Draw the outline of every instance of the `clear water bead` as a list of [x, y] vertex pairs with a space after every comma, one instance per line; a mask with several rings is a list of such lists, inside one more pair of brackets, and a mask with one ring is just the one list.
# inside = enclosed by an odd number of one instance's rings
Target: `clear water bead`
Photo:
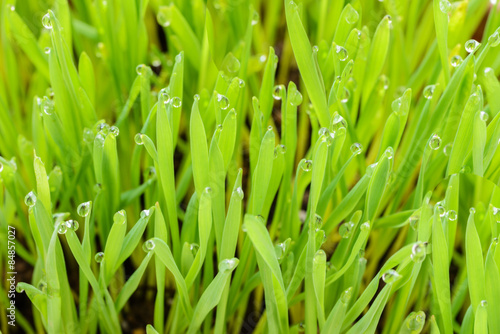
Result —
[[303, 100], [303, 97], [301, 93], [297, 90], [296, 90], [292, 96], [289, 96], [289, 101], [291, 105], [297, 106], [301, 104]]
[[450, 221], [456, 221], [457, 219], [457, 212], [454, 210], [449, 210], [446, 214], [447, 219]]
[[79, 227], [79, 225], [78, 221], [74, 220], [69, 220], [65, 222], [65, 223], [68, 229], [75, 231], [77, 231]]
[[440, 10], [445, 14], [448, 14], [451, 10], [452, 6], [450, 2], [447, 0], [440, 0], [439, 5]]
[[219, 94], [217, 96], [217, 101], [220, 108], [220, 109], [225, 110], [229, 107], [229, 100], [226, 96]]
[[462, 57], [458, 55], [456, 55], [451, 58], [451, 66], [455, 68], [459, 66], [460, 66], [460, 65], [463, 61]]
[[282, 155], [286, 153], [286, 146], [281, 144], [282, 145], [277, 145], [275, 149], [274, 150], [274, 158], [276, 158], [280, 155]]
[[352, 233], [352, 231], [354, 227], [354, 223], [352, 222], [346, 222], [339, 227], [339, 233], [341, 237], [346, 239], [349, 238]]
[[149, 252], [154, 250], [155, 246], [156, 246], [154, 241], [151, 239], [148, 240], [144, 242], [142, 247], [145, 252]]
[[116, 126], [111, 126], [110, 128], [110, 132], [113, 133], [114, 136], [118, 136], [119, 134], [119, 128]]
[[337, 45], [336, 48], [336, 52], [338, 57], [340, 61], [344, 61], [347, 60], [348, 56], [348, 52], [344, 47]]
[[382, 280], [387, 284], [392, 284], [399, 280], [401, 277], [401, 275], [396, 271], [392, 269], [391, 269], [387, 271], [382, 275]]
[[437, 134], [433, 134], [430, 140], [429, 141], [429, 147], [433, 150], [438, 150], [441, 144], [441, 139]]
[[345, 18], [347, 23], [351, 24], [355, 24], [359, 19], [359, 13], [351, 6], [353, 5], [347, 4], [345, 8]]
[[487, 122], [489, 118], [488, 112], [487, 114], [485, 111], [481, 111], [479, 117], [480, 115], [480, 119], [485, 122]]
[[282, 96], [282, 94], [284, 94], [285, 89], [284, 85], [276, 85], [273, 90], [273, 98], [276, 100], [281, 100]]
[[178, 108], [180, 108], [182, 105], [182, 100], [178, 97], [176, 96], [171, 99], [171, 103], [173, 107]]
[[166, 27], [170, 26], [171, 22], [171, 11], [169, 7], [165, 6], [160, 6], [158, 12], [157, 17], [157, 21], [161, 26]]
[[415, 232], [418, 228], [419, 218], [420, 217], [416, 215], [412, 215], [411, 217], [410, 215], [409, 222], [410, 226]]
[[91, 202], [83, 202], [85, 203], [81, 203], [77, 208], [77, 214], [81, 217], [85, 217], [89, 215], [91, 207]]
[[233, 192], [233, 196], [234, 195], [236, 199], [241, 200], [243, 200], [244, 196], [244, 192], [242, 188], [240, 187], [236, 188]]
[[233, 259], [226, 259], [220, 262], [218, 267], [220, 272], [227, 272], [231, 271], [235, 269], [239, 262], [240, 261], [236, 258], [231, 258]]
[[407, 318], [406, 323], [406, 325], [407, 329], [413, 332], [420, 333], [423, 328], [425, 324], [425, 314], [422, 310], [418, 312], [411, 312]]
[[482, 44], [477, 41], [473, 39], [469, 39], [465, 44], [465, 50], [469, 53], [475, 52], [480, 46]]
[[490, 35], [488, 39], [488, 43], [489, 43], [491, 47], [495, 47], [499, 45], [500, 43], [500, 35], [499, 31], [495, 31], [492, 35]]
[[137, 145], [142, 145], [144, 144], [143, 140], [142, 135], [141, 133], [137, 133], [134, 138], [135, 141]]
[[429, 85], [424, 88], [423, 94], [426, 99], [432, 99], [434, 91], [435, 91], [435, 85]]
[[49, 13], [46, 13], [42, 18], [42, 25], [47, 29], [52, 29], [53, 27], [51, 18]]
[[303, 171], [308, 172], [312, 170], [313, 161], [311, 160], [302, 160], [300, 167], [301, 167]]
[[411, 258], [414, 262], [419, 263], [423, 262], [425, 258], [426, 254], [426, 247], [424, 243], [420, 241], [418, 241], [413, 245], [412, 250]]
[[150, 210], [149, 210], [145, 209], [147, 210], [142, 210], [140, 214], [141, 219], [142, 218], [146, 218], [150, 216], [151, 214]]
[[351, 299], [352, 295], [353, 288], [351, 287], [349, 287], [349, 288], [342, 292], [341, 297], [340, 296], [341, 302], [345, 305], [347, 305]]
[[126, 221], [126, 214], [125, 210], [120, 210], [114, 214], [113, 220], [115, 224], [124, 224]]
[[353, 155], [358, 155], [362, 153], [362, 145], [359, 143], [353, 143], [350, 147], [350, 149]]
[[96, 253], [94, 258], [97, 263], [101, 263], [104, 257], [104, 253], [103, 252], [100, 252]]
[[25, 203], [28, 207], [32, 207], [36, 204], [37, 198], [34, 192], [32, 191], [30, 191], [25, 197]]
[[255, 10], [252, 14], [252, 20], [251, 22], [252, 26], [256, 25], [259, 21], [259, 13], [256, 11]]
[[56, 222], [56, 227], [58, 234], [65, 234], [67, 232], [68, 228], [68, 226], [65, 221], [59, 221], [61, 222]]

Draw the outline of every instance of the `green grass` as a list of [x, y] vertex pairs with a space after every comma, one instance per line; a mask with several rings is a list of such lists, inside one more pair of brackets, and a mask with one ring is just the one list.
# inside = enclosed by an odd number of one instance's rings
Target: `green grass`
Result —
[[[2, 0], [0, 13], [0, 223], [2, 282], [0, 286], [1, 333], [54, 333], [242, 333], [500, 333], [500, 254], [497, 250], [500, 218], [500, 81], [500, 8], [488, 0], [449, 1], [364, 0], [340, 1], [110, 0]], [[7, 323], [10, 284], [7, 280], [11, 260], [16, 259], [16, 328]], [[15, 227], [15, 258], [6, 243]]]

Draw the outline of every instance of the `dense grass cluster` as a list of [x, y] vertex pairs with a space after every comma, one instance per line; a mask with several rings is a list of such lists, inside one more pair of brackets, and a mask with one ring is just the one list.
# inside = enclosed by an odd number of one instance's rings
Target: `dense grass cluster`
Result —
[[[96, 333], [144, 332], [151, 333], [385, 333], [500, 333], [500, 252], [497, 248], [500, 218], [500, 120], [500, 33], [500, 10], [495, 1], [319, 0], [270, 1], [194, 0], [2, 0], [0, 11], [0, 266], [2, 277], [0, 288], [1, 332]], [[7, 277], [11, 264], [17, 273], [15, 298]], [[15, 328], [6, 316], [12, 299], [16, 299]], [[15, 230], [15, 256], [8, 242]]]

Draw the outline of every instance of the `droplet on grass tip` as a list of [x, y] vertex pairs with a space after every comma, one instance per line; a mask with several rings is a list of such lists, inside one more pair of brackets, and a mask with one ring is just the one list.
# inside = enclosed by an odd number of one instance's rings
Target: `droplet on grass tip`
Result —
[[143, 249], [145, 252], [149, 252], [154, 250], [155, 246], [156, 246], [154, 241], [151, 238], [143, 243]]
[[252, 14], [252, 20], [251, 22], [252, 26], [256, 25], [259, 21], [259, 13], [256, 11], [255, 10]]
[[141, 133], [137, 133], [134, 138], [135, 141], [137, 145], [142, 145], [144, 144], [142, 135]]
[[166, 6], [160, 6], [158, 12], [157, 17], [157, 21], [161, 26], [166, 27], [170, 26], [171, 22], [171, 9]]
[[463, 61], [462, 57], [458, 55], [456, 55], [451, 58], [451, 66], [455, 68], [459, 66], [460, 66], [460, 65]]
[[339, 233], [341, 237], [346, 239], [349, 238], [352, 233], [352, 231], [354, 227], [354, 223], [352, 222], [346, 222], [339, 227]]
[[141, 219], [142, 218], [146, 218], [149, 217], [151, 213], [150, 210], [146, 209], [144, 210], [142, 210], [140, 214]]
[[438, 150], [441, 144], [441, 139], [437, 134], [433, 134], [430, 140], [429, 141], [429, 147], [433, 150]]
[[455, 210], [449, 210], [446, 214], [447, 219], [450, 221], [455, 221], [457, 218], [457, 214]]
[[344, 305], [347, 305], [351, 299], [352, 295], [353, 288], [351, 287], [349, 287], [349, 288], [342, 292], [340, 297], [341, 301]]
[[353, 143], [350, 147], [350, 149], [353, 155], [358, 155], [362, 153], [362, 145], [359, 143]]
[[53, 27], [51, 18], [49, 13], [46, 13], [42, 18], [42, 25], [47, 29], [52, 29]]
[[448, 14], [450, 12], [451, 8], [452, 7], [450, 2], [447, 0], [440, 0], [439, 5], [440, 10], [445, 14]]
[[18, 283], [16, 286], [16, 292], [19, 293], [23, 293], [24, 291], [24, 290], [20, 284]]
[[36, 204], [37, 198], [34, 192], [32, 191], [30, 191], [25, 197], [25, 203], [28, 207], [32, 207]]
[[344, 47], [337, 45], [335, 50], [336, 50], [337, 55], [340, 61], [344, 61], [347, 60], [348, 56], [348, 52]]
[[77, 231], [79, 227], [79, 225], [78, 221], [74, 220], [69, 220], [65, 222], [65, 223], [68, 229], [75, 231]]
[[490, 35], [488, 39], [488, 43], [489, 43], [491, 47], [495, 47], [499, 45], [500, 43], [500, 33], [497, 31], [496, 31], [491, 35]]
[[425, 314], [422, 310], [418, 312], [411, 312], [407, 318], [406, 325], [406, 326], [413, 334], [413, 331], [420, 332], [425, 324]]
[[297, 106], [301, 104], [303, 100], [303, 97], [301, 93], [297, 90], [296, 90], [292, 96], [289, 96], [289, 101], [291, 105]]
[[46, 96], [44, 96], [42, 100], [41, 105], [42, 109], [45, 114], [51, 116], [54, 110], [54, 102]]
[[94, 258], [97, 263], [101, 263], [104, 257], [104, 253], [103, 252], [100, 252], [96, 253]]
[[413, 244], [411, 258], [415, 263], [420, 263], [424, 261], [426, 254], [426, 247], [424, 243], [420, 241], [417, 242]]
[[220, 272], [225, 272], [232, 271], [238, 265], [239, 261], [237, 258], [234, 258], [230, 259], [226, 259], [220, 262], [218, 267]]
[[89, 215], [91, 207], [91, 203], [89, 202], [82, 202], [77, 208], [77, 214], [82, 217], [85, 217]]
[[480, 119], [485, 122], [487, 122], [489, 118], [488, 112], [487, 114], [485, 111], [481, 111], [479, 117], [480, 115]]
[[68, 230], [68, 226], [65, 221], [58, 221], [57, 223], [56, 221], [56, 226], [55, 226], [57, 230], [58, 234], [65, 234], [67, 231]]
[[113, 218], [113, 222], [116, 224], [124, 224], [126, 221], [126, 214], [125, 210], [120, 210], [114, 214]]
[[239, 200], [243, 200], [244, 196], [244, 192], [242, 188], [240, 187], [236, 188], [233, 192], [233, 195]]
[[182, 105], [182, 100], [178, 97], [176, 96], [172, 98], [171, 101], [172, 106], [176, 108], [180, 108]]
[[225, 110], [229, 107], [229, 100], [226, 96], [219, 94], [217, 96], [217, 101], [220, 108], [220, 109]]
[[199, 245], [196, 243], [191, 243], [190, 246], [190, 250], [193, 256], [197, 256], [196, 255], [199, 249]]
[[396, 271], [392, 269], [391, 269], [387, 271], [382, 275], [382, 280], [387, 284], [392, 284], [394, 283], [401, 278], [401, 275]]
[[330, 130], [332, 132], [336, 132], [342, 128], [346, 129], [347, 127], [347, 123], [343, 117], [337, 112], [333, 114]]
[[276, 100], [281, 100], [282, 96], [284, 93], [285, 88], [284, 85], [276, 85], [273, 90], [273, 98]]
[[351, 6], [353, 5], [347, 4], [345, 8], [346, 11], [345, 16], [346, 22], [350, 24], [354, 24], [358, 21], [359, 17], [359, 13]]
[[302, 160], [301, 166], [300, 166], [304, 172], [308, 172], [312, 170], [313, 161], [311, 160]]
[[469, 39], [465, 44], [465, 50], [469, 53], [475, 52], [480, 46], [482, 44], [477, 41], [473, 39]]
[[119, 135], [119, 128], [116, 126], [111, 126], [110, 128], [110, 132], [113, 133], [113, 134], [115, 137]]
[[432, 99], [435, 88], [435, 85], [429, 85], [424, 88], [423, 94], [426, 99]]
[[410, 226], [415, 232], [418, 228], [419, 218], [420, 217], [416, 215], [412, 215], [411, 217], [410, 215], [409, 222]]
[[274, 158], [277, 158], [278, 156], [286, 153], [286, 149], [285, 145], [280, 144], [282, 145], [277, 145], [275, 149], [274, 150]]

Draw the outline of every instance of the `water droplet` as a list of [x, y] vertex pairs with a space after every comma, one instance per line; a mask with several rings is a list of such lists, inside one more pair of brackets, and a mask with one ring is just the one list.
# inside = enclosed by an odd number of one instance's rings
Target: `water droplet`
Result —
[[300, 322], [298, 325], [298, 332], [304, 332], [305, 330], [305, 328], [306, 326], [304, 322]]
[[349, 288], [342, 292], [340, 297], [341, 301], [344, 305], [347, 305], [351, 299], [352, 295], [353, 288], [351, 287], [349, 287]]
[[369, 231], [371, 228], [371, 226], [369, 222], [364, 222], [366, 223], [361, 224], [360, 229], [362, 231]]
[[463, 61], [462, 57], [458, 55], [456, 55], [451, 58], [451, 63], [452, 67], [456, 68], [456, 67], [460, 66], [460, 65]]
[[457, 214], [455, 210], [449, 210], [446, 214], [447, 219], [450, 221], [455, 221], [457, 218]]
[[325, 263], [326, 263], [326, 256], [325, 252], [321, 249], [315, 253], [313, 260], [313, 262], [318, 264]]
[[371, 177], [375, 169], [378, 164], [378, 162], [372, 164], [368, 166], [367, 165], [366, 171], [367, 172], [365, 172], [367, 176]]
[[226, 96], [219, 94], [217, 96], [217, 101], [220, 108], [220, 109], [225, 110], [229, 107], [229, 100]]
[[94, 258], [97, 263], [101, 263], [104, 257], [104, 253], [103, 252], [100, 252], [96, 253]]
[[89, 215], [91, 208], [91, 202], [83, 202], [85, 203], [81, 203], [77, 208], [77, 214], [82, 217], [85, 217]]
[[274, 158], [276, 158], [280, 155], [285, 154], [286, 150], [286, 146], [281, 144], [282, 145], [277, 145], [274, 150]]
[[345, 15], [346, 22], [350, 24], [354, 24], [358, 21], [359, 17], [359, 13], [349, 4], [345, 7], [346, 12]]
[[429, 147], [433, 150], [438, 150], [441, 144], [441, 139], [437, 134], [433, 134], [430, 140], [429, 141]]
[[240, 261], [236, 258], [231, 258], [233, 259], [226, 259], [220, 262], [218, 268], [220, 273], [221, 272], [227, 272], [231, 271], [235, 269], [239, 262]]
[[500, 223], [500, 209], [496, 207], [492, 207], [492, 211], [493, 217], [497, 222], [498, 223]]
[[160, 6], [158, 12], [157, 16], [157, 20], [160, 25], [164, 27], [166, 27], [170, 26], [171, 22], [171, 11], [169, 7], [167, 6]]
[[193, 244], [190, 244], [190, 249], [192, 253], [193, 256], [197, 256], [196, 255], [199, 249], [199, 245], [195, 243], [191, 243]]
[[46, 293], [47, 289], [47, 284], [44, 280], [40, 280], [40, 282], [38, 284], [38, 288], [42, 293]]
[[96, 183], [93, 188], [93, 191], [97, 194], [99, 194], [100, 193], [102, 189], [102, 185], [100, 183]]
[[52, 114], [54, 110], [54, 102], [46, 96], [44, 96], [41, 103], [41, 107], [43, 111], [46, 115], [52, 115]]
[[444, 207], [439, 203], [438, 202], [434, 208], [434, 210], [440, 217], [444, 217], [446, 215], [446, 211]]
[[289, 100], [290, 104], [296, 106], [300, 105], [303, 101], [303, 97], [301, 93], [297, 90], [292, 94], [294, 95], [290, 96], [289, 95]]
[[429, 85], [424, 88], [423, 94], [426, 99], [432, 99], [434, 91], [435, 91], [435, 85]]
[[166, 88], [164, 88], [159, 91], [159, 100], [162, 101], [166, 106], [170, 101], [169, 90]]
[[144, 144], [142, 135], [141, 133], [137, 133], [134, 138], [135, 141], [137, 145], [142, 145]]
[[488, 112], [487, 114], [485, 111], [481, 111], [480, 114], [480, 119], [485, 122], [487, 122], [489, 118]]
[[141, 75], [145, 74], [147, 70], [147, 66], [144, 64], [139, 64], [141, 65], [137, 65], [136, 70], [137, 75]]
[[68, 230], [68, 226], [66, 222], [64, 221], [59, 221], [61, 222], [56, 222], [55, 226], [57, 230], [58, 234], [65, 234], [67, 231]]
[[[113, 220], [114, 224], [124, 224], [126, 221], [126, 214], [125, 210], [120, 210], [114, 214]], [[142, 214], [141, 212], [141, 216], [142, 218]]]
[[323, 221], [322, 217], [317, 214], [315, 214], [314, 219], [314, 228], [317, 230], [321, 229], [322, 225], [323, 225]]
[[411, 258], [415, 263], [419, 263], [423, 262], [426, 256], [426, 247], [424, 243], [420, 241], [417, 242], [413, 244]]
[[487, 300], [482, 300], [480, 303], [481, 307], [485, 308], [488, 307], [488, 303]]
[[313, 161], [311, 160], [302, 160], [300, 166], [304, 172], [308, 172], [312, 170]]
[[382, 275], [382, 280], [387, 284], [392, 284], [394, 283], [401, 278], [401, 275], [396, 271], [392, 269], [391, 269], [387, 271]]
[[407, 318], [406, 325], [406, 326], [412, 333], [414, 332], [418, 333], [422, 331], [424, 324], [425, 326], [425, 314], [422, 310], [418, 312], [411, 312]]
[[0, 172], [4, 171], [3, 170], [3, 165], [0, 161]]
[[11, 11], [15, 11], [15, 6], [13, 5], [11, 5], [10, 8]]
[[402, 102], [401, 98], [398, 98], [394, 100], [391, 105], [392, 110], [397, 114], [399, 114], [399, 112], [401, 105]]
[[353, 143], [350, 147], [350, 149], [353, 155], [358, 155], [362, 153], [362, 145], [359, 143]]
[[239, 88], [243, 89], [245, 86], [245, 81], [243, 79], [239, 79], [238, 82], [238, 84]]
[[394, 151], [392, 147], [388, 147], [385, 151], [384, 153], [387, 159], [389, 160], [393, 159], [394, 155]]
[[242, 188], [240, 187], [236, 188], [233, 192], [233, 196], [235, 196], [235, 198], [241, 201], [242, 199], [243, 201], [244, 196], [244, 192]]
[[465, 44], [465, 50], [469, 53], [475, 52], [480, 46], [481, 44], [477, 41], [473, 39], [469, 39]]
[[342, 224], [339, 229], [339, 233], [342, 238], [349, 238], [351, 234], [354, 227], [354, 223], [352, 222], [347, 222], [343, 224]]
[[491, 47], [495, 47], [499, 45], [500, 43], [500, 35], [498, 31], [496, 31], [491, 35], [490, 35], [488, 39], [488, 43], [489, 43]]
[[65, 222], [65, 223], [68, 229], [75, 231], [77, 231], [79, 227], [79, 225], [78, 221], [74, 220], [69, 220]]
[[344, 61], [347, 60], [348, 56], [348, 52], [344, 47], [337, 45], [336, 48], [336, 52], [338, 57], [340, 61]]
[[476, 212], [475, 208], [473, 207], [471, 207], [469, 211], [471, 215], [472, 214], [475, 214]]
[[155, 242], [151, 239], [148, 240], [144, 242], [142, 247], [144, 252], [149, 252], [154, 250], [155, 246]]
[[110, 128], [110, 132], [113, 133], [114, 136], [118, 136], [120, 131], [119, 132], [119, 128], [116, 126], [111, 126]]
[[449, 156], [451, 152], [452, 146], [450, 142], [449, 144], [448, 144], [444, 147], [443, 152], [446, 155], [444, 156]]
[[343, 89], [343, 93], [340, 100], [341, 103], [347, 103], [349, 99], [350, 95], [350, 91], [345, 87]]
[[332, 118], [332, 120], [330, 130], [332, 132], [336, 132], [342, 128], [346, 129], [347, 127], [347, 123], [343, 117], [337, 112], [335, 112]]
[[176, 96], [171, 99], [171, 103], [173, 107], [178, 108], [180, 108], [182, 105], [182, 100], [178, 97]]
[[49, 13], [46, 13], [42, 18], [42, 25], [47, 29], [52, 29], [53, 27], [51, 18]]
[[274, 87], [273, 94], [273, 98], [276, 100], [281, 100], [283, 93], [284, 95], [285, 89], [284, 85], [277, 85]]
[[418, 228], [419, 216], [415, 215], [416, 216], [411, 215], [413, 216], [410, 216], [409, 221], [410, 226], [415, 232]]
[[25, 197], [25, 203], [28, 207], [32, 207], [36, 204], [37, 198], [34, 192], [32, 191], [30, 191]]
[[155, 167], [151, 166], [148, 169], [148, 178], [150, 178], [150, 179], [156, 176], [156, 171]]
[[211, 187], [206, 187], [204, 190], [204, 194], [210, 197], [212, 196], [213, 191]]
[[326, 127], [322, 127], [318, 132], [318, 135], [319, 137], [328, 136], [330, 135], [330, 131]]
[[450, 12], [451, 8], [452, 7], [450, 2], [447, 0], [440, 0], [439, 5], [440, 10], [445, 14], [448, 14]]
[[383, 18], [386, 19], [388, 21], [389, 27], [390, 28], [392, 28], [392, 17], [389, 15], [387, 15]]
[[16, 287], [16, 292], [19, 293], [23, 293], [24, 291], [24, 290], [20, 284], [17, 284]]
[[273, 127], [271, 125], [269, 126], [268, 127], [268, 131], [273, 131]]
[[259, 13], [256, 11], [255, 10], [252, 14], [252, 20], [251, 22], [252, 26], [256, 25], [259, 21]]
[[142, 210], [140, 214], [141, 219], [142, 218], [146, 218], [149, 217], [151, 213], [150, 210], [144, 209], [146, 210]]
[[497, 246], [499, 242], [499, 239], [497, 238], [493, 238], [492, 240], [492, 244], [493, 246]]

